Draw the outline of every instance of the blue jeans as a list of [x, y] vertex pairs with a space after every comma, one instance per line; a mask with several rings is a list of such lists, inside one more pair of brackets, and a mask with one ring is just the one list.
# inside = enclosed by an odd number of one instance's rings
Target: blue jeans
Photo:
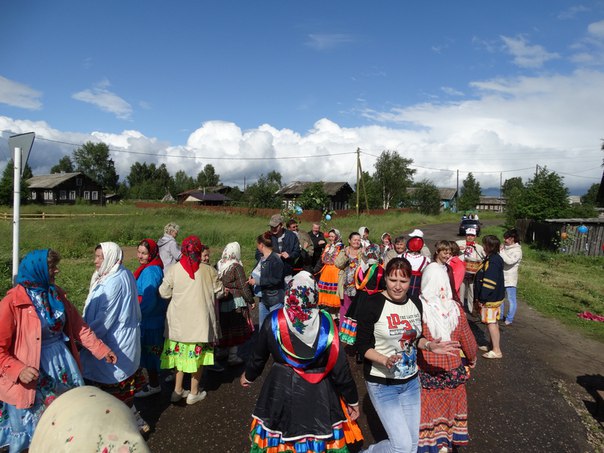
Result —
[[261, 328], [265, 319], [269, 314], [275, 310], [283, 307], [283, 303], [272, 305], [274, 306], [268, 307], [261, 300], [259, 304], [259, 328]]
[[388, 385], [366, 382], [367, 389], [372, 403], [388, 436], [387, 439], [371, 446], [364, 451], [368, 453], [416, 453], [418, 445], [421, 409], [420, 386], [419, 378], [417, 377], [406, 383], [395, 385]]
[[506, 316], [505, 314], [505, 319], [507, 323], [512, 323], [514, 319], [515, 314], [517, 307], [517, 302], [516, 298], [517, 288], [515, 287], [509, 286], [505, 288], [507, 297], [509, 304], [509, 308]]

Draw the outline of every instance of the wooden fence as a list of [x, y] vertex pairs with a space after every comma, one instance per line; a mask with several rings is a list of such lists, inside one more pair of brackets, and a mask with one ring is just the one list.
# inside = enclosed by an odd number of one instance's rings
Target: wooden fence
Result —
[[[96, 217], [119, 216], [127, 216], [132, 214], [103, 213], [76, 213], [72, 214], [58, 213], [20, 213], [20, 220], [43, 220], [62, 219], [66, 218], [89, 217]], [[9, 212], [0, 213], [0, 219], [13, 221], [13, 214]]]
[[567, 254], [573, 255], [604, 256], [604, 219], [598, 218], [588, 219], [554, 219], [542, 221], [536, 221], [528, 219], [517, 220], [516, 226], [521, 239], [528, 243], [533, 243], [542, 248]]

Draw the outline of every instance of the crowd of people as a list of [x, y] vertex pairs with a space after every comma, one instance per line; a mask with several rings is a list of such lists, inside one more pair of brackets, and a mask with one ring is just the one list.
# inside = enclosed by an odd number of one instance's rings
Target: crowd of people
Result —
[[[16, 453], [27, 449], [48, 405], [71, 389], [88, 384], [124, 403], [141, 434], [151, 430], [135, 407], [135, 400], [162, 393], [160, 372], [174, 382], [170, 402], [200, 403], [207, 395], [201, 384], [204, 369], [215, 371], [245, 365], [239, 383], [250, 388], [273, 358], [253, 412], [250, 432], [251, 452], [311, 451], [348, 451], [346, 445], [364, 440], [356, 421], [360, 413], [359, 396], [348, 359], [349, 354], [361, 365], [368, 395], [388, 437], [366, 448], [367, 452], [448, 452], [469, 443], [466, 382], [477, 361], [477, 348], [483, 349], [486, 359], [502, 359], [499, 325], [506, 296], [510, 307], [504, 324], [511, 325], [515, 318], [518, 269], [522, 254], [516, 230], [506, 231], [503, 246], [495, 235], [486, 235], [478, 245], [475, 231], [467, 228], [465, 241], [437, 241], [430, 252], [419, 229], [394, 238], [385, 231], [377, 244], [370, 240], [370, 230], [364, 226], [344, 237], [336, 227], [324, 233], [316, 222], [308, 233], [300, 230], [298, 221], [276, 214], [270, 218], [267, 230], [256, 237], [256, 263], [246, 276], [239, 242], [227, 243], [215, 266], [211, 266], [209, 250], [196, 235], [187, 236], [178, 247], [179, 225], [168, 223], [160, 240], [142, 239], [137, 247], [138, 267], [132, 272], [124, 266], [122, 249], [114, 242], [102, 242], [94, 249], [94, 270], [81, 316], [55, 281], [61, 256], [53, 249], [30, 251], [21, 262], [15, 286], [0, 303], [0, 445]], [[491, 343], [478, 346], [466, 317], [473, 313], [486, 324]], [[253, 340], [252, 351], [246, 361], [240, 355], [239, 346]], [[257, 305], [259, 322], [256, 337], [252, 313]]]

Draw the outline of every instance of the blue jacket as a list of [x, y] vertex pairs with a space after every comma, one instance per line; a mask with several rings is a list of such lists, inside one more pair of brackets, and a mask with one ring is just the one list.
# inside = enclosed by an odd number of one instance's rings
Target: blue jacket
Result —
[[163, 279], [163, 269], [159, 266], [148, 266], [140, 274], [136, 282], [137, 290], [140, 301], [140, 307], [142, 318], [141, 325], [141, 329], [163, 329], [165, 325], [167, 306], [167, 302], [159, 296], [159, 288]]
[[[273, 251], [277, 254], [284, 252], [288, 253], [289, 257], [286, 259], [281, 258], [284, 265], [284, 276], [292, 275], [294, 264], [300, 255], [300, 244], [297, 235], [291, 231], [284, 229], [282, 235], [281, 247], [279, 247], [279, 237], [273, 235], [272, 238]], [[256, 261], [260, 260], [261, 254], [257, 249], [256, 254]]]

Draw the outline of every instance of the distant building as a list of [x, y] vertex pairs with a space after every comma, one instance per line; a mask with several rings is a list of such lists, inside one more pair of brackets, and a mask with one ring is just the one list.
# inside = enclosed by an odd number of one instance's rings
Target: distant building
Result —
[[506, 198], [494, 197], [480, 196], [478, 205], [477, 205], [476, 209], [480, 211], [484, 211], [503, 212], [505, 211], [506, 203]]
[[33, 203], [48, 204], [74, 204], [78, 201], [83, 201], [93, 204], [104, 205], [104, 199], [103, 188], [97, 182], [80, 172], [74, 172], [72, 173], [59, 173], [35, 176], [27, 180], [29, 192], [29, 198]]
[[[440, 201], [440, 207], [441, 211], [447, 210], [456, 211], [456, 207], [457, 191], [455, 188], [438, 188]], [[417, 189], [417, 188], [412, 187], [407, 189], [407, 195], [412, 196]]]
[[[324, 182], [320, 181], [325, 192], [330, 197], [330, 203], [327, 208], [331, 210], [345, 210], [350, 208], [349, 203], [350, 195], [355, 192], [347, 182]], [[306, 189], [318, 182], [308, 182], [294, 181], [281, 188], [275, 194], [282, 197], [287, 207], [293, 207], [297, 198], [299, 198]]]
[[216, 206], [223, 205], [232, 200], [222, 193], [209, 191], [210, 188], [205, 188], [201, 189], [193, 189], [177, 194], [179, 204], [186, 203], [195, 203], [201, 205], [205, 205]]

